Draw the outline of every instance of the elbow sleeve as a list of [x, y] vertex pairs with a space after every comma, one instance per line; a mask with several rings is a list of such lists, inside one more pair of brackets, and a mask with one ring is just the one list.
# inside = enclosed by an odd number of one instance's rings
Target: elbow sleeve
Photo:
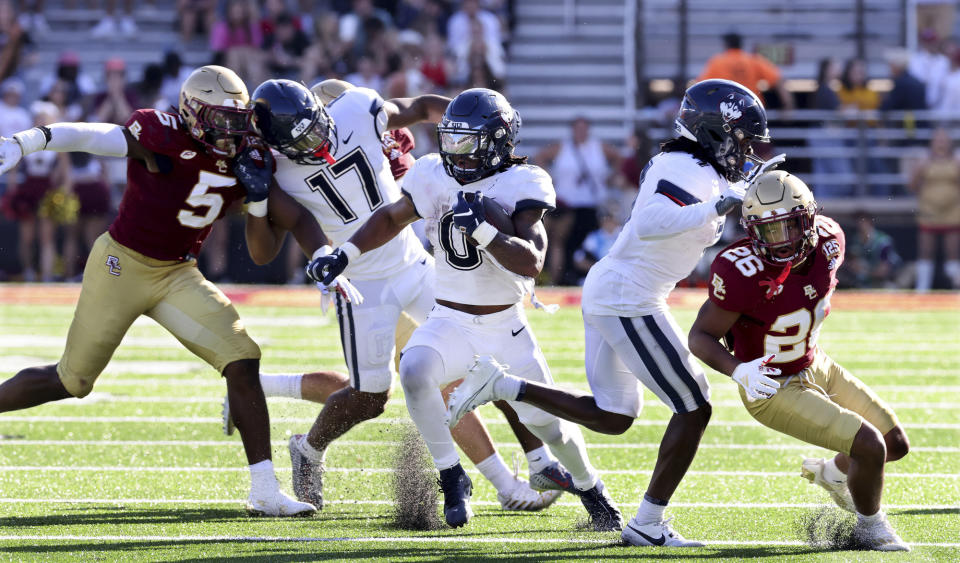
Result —
[[128, 154], [127, 140], [122, 126], [106, 123], [81, 123], [56, 123], [49, 126], [50, 136], [44, 149], [60, 152], [84, 152], [101, 156], [124, 157]]

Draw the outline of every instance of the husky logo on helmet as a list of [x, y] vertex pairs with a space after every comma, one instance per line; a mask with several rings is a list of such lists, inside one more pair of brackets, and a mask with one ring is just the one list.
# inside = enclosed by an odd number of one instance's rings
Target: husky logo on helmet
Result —
[[784, 171], [772, 171], [761, 176], [749, 186], [744, 196], [742, 207], [742, 223], [754, 249], [764, 261], [778, 266], [799, 264], [816, 248], [819, 238], [815, 224], [815, 217], [819, 211], [811, 191], [802, 180]]
[[232, 70], [216, 65], [208, 65], [197, 69], [184, 81], [180, 91], [179, 112], [191, 136], [206, 147], [207, 152], [229, 158], [236, 155], [244, 144], [246, 136], [251, 134], [250, 124], [251, 110], [246, 107], [250, 100], [244, 83]]
[[731, 93], [724, 101], [720, 103], [720, 111], [724, 121], [726, 122], [735, 121], [741, 118], [743, 114], [739, 106], [744, 102], [736, 99], [735, 95]]

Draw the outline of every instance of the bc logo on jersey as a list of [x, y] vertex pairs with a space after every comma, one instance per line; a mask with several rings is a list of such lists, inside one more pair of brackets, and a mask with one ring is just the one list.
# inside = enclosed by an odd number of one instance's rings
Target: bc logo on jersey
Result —
[[108, 255], [105, 263], [108, 268], [108, 273], [115, 276], [121, 276], [121, 269], [118, 257], [112, 255]]

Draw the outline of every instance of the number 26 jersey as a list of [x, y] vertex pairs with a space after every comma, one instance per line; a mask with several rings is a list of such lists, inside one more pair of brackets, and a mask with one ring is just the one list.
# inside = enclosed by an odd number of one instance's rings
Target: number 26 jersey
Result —
[[816, 247], [802, 266], [791, 272], [781, 285], [776, 285], [776, 280], [782, 269], [762, 261], [748, 239], [742, 239], [725, 248], [712, 262], [708, 298], [721, 308], [742, 314], [731, 329], [734, 342], [734, 355], [744, 363], [768, 354], [777, 354], [769, 365], [781, 369], [782, 375], [793, 375], [808, 367], [814, 361], [821, 324], [830, 311], [830, 299], [837, 284], [837, 270], [842, 263], [845, 250], [845, 236], [838, 224], [828, 217], [818, 216], [815, 221], [819, 239]]
[[[355, 88], [345, 92], [325, 107], [335, 124], [336, 146], [333, 164], [300, 164], [275, 152], [277, 166], [275, 177], [280, 187], [313, 214], [334, 247], [347, 241], [377, 209], [400, 199], [402, 194], [392, 173], [389, 158], [384, 155], [382, 137], [388, 119], [383, 109], [384, 101], [375, 91], [365, 88]], [[380, 279], [427, 257], [426, 252], [409, 225], [396, 237], [383, 246], [365, 253], [350, 262], [345, 272], [348, 278], [356, 280]]]

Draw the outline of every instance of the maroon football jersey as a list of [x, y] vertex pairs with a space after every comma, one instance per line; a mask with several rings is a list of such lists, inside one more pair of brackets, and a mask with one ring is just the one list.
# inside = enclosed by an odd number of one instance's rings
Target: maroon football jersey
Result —
[[792, 271], [780, 285], [777, 280], [783, 269], [764, 262], [754, 250], [748, 238], [742, 239], [725, 248], [712, 262], [709, 297], [718, 307], [742, 314], [731, 329], [735, 356], [744, 363], [769, 354], [777, 354], [769, 365], [781, 369], [782, 375], [792, 375], [808, 367], [814, 359], [820, 326], [830, 310], [830, 298], [837, 283], [836, 273], [843, 260], [845, 248], [845, 237], [839, 225], [828, 217], [818, 216], [815, 221], [819, 237], [817, 247], [802, 266]]
[[110, 235], [119, 243], [149, 257], [161, 260], [180, 260], [191, 254], [196, 255], [215, 221], [222, 216], [234, 201], [245, 196], [245, 191], [233, 174], [233, 161], [207, 153], [189, 134], [179, 116], [150, 109], [136, 110], [126, 124], [127, 129], [146, 148], [154, 152], [160, 169], [159, 173], [151, 173], [143, 161], [128, 158], [127, 186], [121, 202], [118, 215], [109, 228]]

